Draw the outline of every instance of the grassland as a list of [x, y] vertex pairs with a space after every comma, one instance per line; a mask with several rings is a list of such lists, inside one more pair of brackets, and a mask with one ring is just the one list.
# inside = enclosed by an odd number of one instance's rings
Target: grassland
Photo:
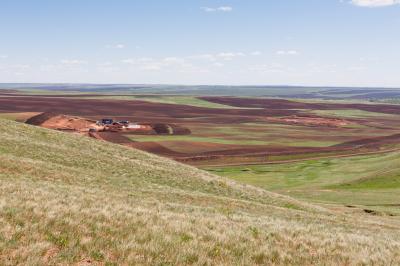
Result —
[[34, 112], [20, 113], [1, 113], [0, 111], [0, 118], [3, 119], [18, 121], [23, 122], [27, 119], [33, 116], [39, 114]]
[[384, 154], [332, 159], [313, 160], [302, 162], [286, 164], [212, 168], [207, 168], [210, 172], [229, 177], [241, 182], [258, 186], [263, 188], [310, 201], [321, 203], [331, 203], [345, 205], [357, 205], [370, 209], [400, 215], [398, 207], [400, 203], [400, 152], [395, 152]]
[[389, 104], [400, 104], [400, 97], [398, 98], [392, 98], [382, 99], [374, 101], [375, 102]]
[[302, 202], [250, 186], [244, 185], [165, 159], [139, 151], [74, 135], [61, 133], [4, 120], [0, 120], [0, 248], [0, 265], [45, 265], [66, 264], [131, 265], [250, 265], [259, 264], [354, 265], [359, 264], [392, 265], [400, 263], [400, 222], [395, 218], [364, 215], [346, 215]]
[[347, 109], [349, 110], [343, 109], [339, 110], [315, 110], [311, 112], [311, 113], [322, 116], [326, 116], [330, 117], [331, 116], [344, 119], [355, 118], [364, 118], [383, 117], [392, 117], [395, 115], [388, 114], [384, 114], [376, 112], [370, 112], [361, 110]]
[[167, 145], [168, 147], [168, 143], [173, 141], [174, 142], [178, 141], [182, 142], [182, 144], [195, 142], [212, 143], [223, 144], [246, 145], [269, 145], [279, 143], [282, 145], [294, 146], [313, 147], [324, 147], [340, 143], [338, 142], [320, 141], [304, 140], [295, 142], [285, 139], [280, 140], [276, 138], [272, 141], [248, 138], [244, 139], [236, 138], [229, 138], [223, 137], [219, 138], [211, 137], [205, 137], [189, 135], [190, 136], [164, 136], [160, 135], [154, 136], [126, 135], [131, 139], [135, 141], [146, 142], [156, 142]]
[[119, 96], [115, 96], [109, 95], [111, 96], [84, 96], [80, 98], [87, 99], [103, 99], [126, 100], [139, 100], [158, 103], [187, 105], [199, 107], [210, 108], [227, 108], [234, 109], [234, 107], [216, 103], [214, 103], [200, 99], [195, 96], [165, 95], [135, 95]]

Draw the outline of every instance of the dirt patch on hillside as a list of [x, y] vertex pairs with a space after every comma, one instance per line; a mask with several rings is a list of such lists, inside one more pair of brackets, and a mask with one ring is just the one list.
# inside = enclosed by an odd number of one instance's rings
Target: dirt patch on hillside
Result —
[[99, 128], [94, 120], [91, 120], [80, 117], [74, 116], [65, 115], [53, 113], [42, 113], [42, 114], [35, 116], [31, 118], [26, 121], [27, 124], [35, 125], [50, 129], [60, 130], [65, 131], [88, 132], [90, 128]]
[[46, 121], [51, 118], [60, 115], [56, 113], [46, 112], [45, 113], [41, 113], [26, 120], [26, 123], [32, 125], [40, 126], [41, 125]]
[[309, 126], [314, 126], [335, 127], [342, 127], [350, 124], [350, 122], [342, 119], [329, 118], [317, 117], [295, 116], [289, 116], [291, 117], [274, 118], [273, 117], [265, 119], [270, 122], [278, 123], [291, 124]]

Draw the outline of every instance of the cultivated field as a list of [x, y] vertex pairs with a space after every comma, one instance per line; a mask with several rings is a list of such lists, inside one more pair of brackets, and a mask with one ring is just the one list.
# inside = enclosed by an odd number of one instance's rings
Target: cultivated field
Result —
[[324, 101], [305, 101], [263, 98], [170, 96], [150, 95], [118, 95], [81, 94], [69, 95], [60, 94], [35, 96], [13, 93], [0, 96], [0, 111], [3, 117], [22, 117], [27, 114], [46, 112], [55, 115], [68, 115], [77, 116], [94, 121], [105, 117], [147, 124], [161, 123], [187, 129], [192, 133], [188, 135], [162, 134], [153, 135], [124, 132], [116, 132], [112, 134], [103, 134], [102, 139], [155, 153], [197, 166], [256, 164], [274, 162], [370, 153], [396, 149], [400, 138], [400, 105]]

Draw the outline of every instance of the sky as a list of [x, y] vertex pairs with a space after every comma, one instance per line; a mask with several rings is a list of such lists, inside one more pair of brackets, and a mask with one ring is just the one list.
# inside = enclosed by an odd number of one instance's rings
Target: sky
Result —
[[0, 0], [0, 82], [5, 83], [95, 83], [239, 85], [279, 85], [400, 87], [400, 0], [56, 0]]

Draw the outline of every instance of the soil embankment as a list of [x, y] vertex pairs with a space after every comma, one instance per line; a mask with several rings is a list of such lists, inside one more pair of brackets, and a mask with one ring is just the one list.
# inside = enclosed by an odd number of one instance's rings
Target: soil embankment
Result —
[[31, 118], [26, 121], [27, 124], [35, 125], [51, 129], [59, 130], [64, 131], [87, 132], [92, 128], [97, 128], [95, 129], [101, 128], [96, 125], [96, 121], [80, 117], [53, 113], [42, 113], [42, 114], [35, 116]]

